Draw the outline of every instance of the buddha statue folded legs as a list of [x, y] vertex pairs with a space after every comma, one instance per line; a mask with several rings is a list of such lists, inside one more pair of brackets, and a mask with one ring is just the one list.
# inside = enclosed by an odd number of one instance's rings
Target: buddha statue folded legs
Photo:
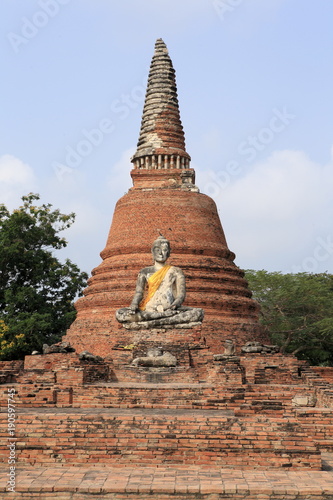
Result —
[[198, 308], [180, 307], [179, 309], [171, 311], [170, 309], [162, 312], [154, 311], [146, 315], [144, 310], [134, 314], [129, 308], [119, 309], [116, 314], [117, 320], [122, 323], [125, 328], [130, 329], [145, 329], [171, 326], [177, 328], [189, 328], [201, 324], [204, 314], [202, 309]]

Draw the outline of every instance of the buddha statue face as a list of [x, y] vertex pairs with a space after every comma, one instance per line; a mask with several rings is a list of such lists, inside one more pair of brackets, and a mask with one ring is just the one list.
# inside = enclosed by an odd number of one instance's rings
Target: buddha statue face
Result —
[[162, 263], [166, 262], [166, 261], [170, 255], [170, 244], [168, 240], [167, 240], [163, 237], [159, 237], [153, 244], [152, 248], [152, 252], [153, 258], [155, 262]]

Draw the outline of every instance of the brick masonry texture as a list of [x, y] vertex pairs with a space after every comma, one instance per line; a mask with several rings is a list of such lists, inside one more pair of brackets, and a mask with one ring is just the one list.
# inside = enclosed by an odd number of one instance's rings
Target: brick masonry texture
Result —
[[137, 150], [132, 160], [135, 164], [137, 159], [148, 156], [165, 154], [169, 155], [176, 154], [189, 159], [189, 155], [186, 153], [184, 131], [181, 123], [180, 116], [175, 76], [175, 72], [166, 46], [162, 39], [157, 39], [155, 47], [155, 52], [152, 60], [149, 74], [145, 101]]
[[[252, 298], [242, 271], [234, 264], [235, 254], [229, 250], [215, 203], [210, 197], [200, 193], [194, 184], [195, 172], [189, 165], [190, 158], [185, 148], [185, 139], [180, 117], [174, 69], [164, 42], [158, 38], [150, 70], [137, 151], [132, 159], [134, 167], [131, 172], [134, 186], [117, 202], [105, 249], [101, 253], [103, 262], [93, 270], [84, 297], [76, 301], [77, 318], [65, 337], [78, 351], [87, 350], [104, 357], [111, 354], [113, 346], [120, 342], [132, 345], [134, 337], [115, 320], [115, 311], [130, 304], [134, 293], [137, 275], [140, 269], [152, 264], [151, 245], [160, 233], [169, 239], [171, 246], [171, 257], [168, 262], [183, 269], [186, 277], [187, 293], [185, 305], [204, 308], [205, 316], [198, 342], [205, 342], [209, 348], [217, 353], [223, 352], [224, 341], [231, 337], [239, 346], [250, 340], [265, 340], [258, 324], [258, 305]], [[174, 331], [174, 342], [182, 343], [179, 333]], [[168, 334], [161, 332], [161, 340]], [[184, 334], [184, 343], [188, 340]]]
[[65, 339], [80, 350], [86, 349], [103, 356], [107, 355], [114, 344], [120, 341], [131, 344], [131, 335], [114, 318], [116, 309], [129, 305], [135, 289], [136, 278], [140, 269], [152, 263], [150, 247], [160, 230], [170, 241], [172, 252], [169, 262], [183, 269], [187, 282], [187, 296], [185, 304], [194, 307], [202, 307], [206, 313], [202, 327], [202, 336], [208, 345], [218, 353], [223, 351], [224, 340], [231, 337], [239, 345], [253, 339], [262, 340], [258, 322], [258, 306], [252, 299], [242, 272], [233, 262], [234, 254], [228, 249], [215, 204], [208, 196], [190, 191], [172, 190], [154, 190], [147, 192], [133, 190], [118, 201], [114, 215], [106, 246], [101, 255], [104, 261], [94, 270], [84, 297], [78, 300], [76, 304], [78, 314]]
[[[104, 409], [83, 410], [65, 409], [58, 411], [41, 408], [25, 412], [21, 410], [20, 417], [16, 430], [16, 447], [21, 464], [76, 464], [85, 463], [122, 465], [129, 464], [174, 464], [231, 467], [260, 469], [274, 467], [321, 469], [321, 457], [312, 440], [305, 432], [298, 429], [298, 421], [293, 418], [272, 418], [265, 416], [238, 417], [208, 410], [204, 412], [187, 410], [160, 410], [138, 409], [134, 410]], [[25, 433], [29, 427], [29, 435]]]
[[[291, 400], [299, 393], [318, 397], [321, 391], [327, 390], [327, 382], [320, 375], [291, 356], [246, 354], [233, 363], [216, 363], [211, 382], [175, 383], [110, 382], [115, 370], [113, 363], [92, 364], [80, 361], [76, 353], [26, 356], [23, 369], [17, 374], [18, 364], [11, 366], [17, 381], [2, 385], [2, 407], [6, 404], [7, 390], [14, 387], [16, 392], [17, 419], [16, 436], [18, 487], [12, 498], [61, 498], [65, 499], [94, 498], [142, 498], [146, 494], [155, 498], [208, 498], [253, 499], [329, 499], [333, 491], [332, 473], [321, 471], [324, 454], [333, 451], [333, 420], [331, 408], [294, 408]], [[2, 418], [0, 428], [0, 461], [5, 465], [8, 453], [6, 446], [7, 422]], [[242, 381], [224, 377], [231, 364], [243, 366], [245, 375]], [[160, 480], [149, 480], [162, 470], [164, 474]], [[136, 475], [131, 478], [131, 466], [135, 467]], [[127, 358], [134, 353], [124, 352]], [[45, 483], [48, 472], [52, 475]], [[9, 365], [3, 362], [0, 368]], [[89, 472], [84, 471], [89, 463]]]
[[[90, 364], [79, 360], [77, 353], [26, 356], [24, 367], [14, 383], [16, 404], [20, 410], [16, 431], [16, 446], [20, 464], [56, 465], [89, 463], [103, 467], [108, 464], [123, 466], [138, 462], [142, 465], [167, 464], [181, 466], [223, 467], [239, 469], [295, 468], [321, 470], [321, 451], [333, 451], [333, 422], [331, 409], [317, 408], [294, 408], [291, 403], [295, 395], [302, 393], [313, 396], [318, 395], [322, 389], [321, 384], [309, 385], [304, 382], [310, 378], [311, 370], [291, 356], [246, 354], [232, 364], [245, 366], [243, 381], [223, 378], [231, 363], [217, 363], [212, 383], [142, 383], [109, 381], [114, 375], [112, 363]], [[288, 383], [278, 376], [262, 383], [262, 369], [266, 366], [271, 377], [279, 366], [284, 374], [289, 370]], [[4, 438], [0, 451], [0, 455], [4, 460], [8, 453]], [[5, 405], [7, 389], [14, 384], [4, 384], [2, 398]], [[1, 423], [1, 436], [6, 437], [6, 420]], [[315, 381], [323, 380], [314, 371]]]
[[[137, 151], [132, 159], [133, 188], [117, 202], [105, 249], [101, 253], [102, 263], [94, 269], [83, 298], [76, 302], [77, 318], [64, 338], [77, 349], [75, 353], [26, 356], [24, 361], [0, 362], [0, 404], [0, 493], [14, 499], [66, 500], [101, 499], [168, 499], [333, 500], [333, 369], [311, 368], [294, 357], [278, 354], [243, 354], [240, 348], [245, 342], [256, 340], [266, 343], [258, 324], [258, 306], [252, 298], [242, 271], [234, 264], [235, 255], [229, 250], [215, 204], [195, 186], [195, 171], [191, 169], [180, 118], [174, 70], [164, 42], [158, 39], [152, 62]], [[193, 328], [128, 331], [115, 321], [115, 310], [130, 305], [138, 271], [151, 263], [150, 247], [160, 232], [172, 242], [170, 263], [183, 268], [187, 282], [186, 305], [204, 308], [204, 323]], [[15, 391], [16, 424], [15, 435], [16, 467], [16, 493], [5, 492], [8, 475], [8, 395]], [[133, 367], [132, 360], [159, 346], [177, 358], [177, 367]], [[223, 354], [225, 339], [232, 339], [236, 347], [235, 356], [214, 358], [214, 354]], [[104, 357], [97, 362], [81, 360], [78, 353], [86, 350]]]
[[[25, 356], [24, 370], [14, 378], [17, 385], [15, 398], [18, 404], [24, 407], [37, 406], [114, 407], [129, 408], [133, 407], [170, 408], [232, 409], [243, 414], [250, 414], [272, 410], [277, 411], [290, 407], [292, 398], [306, 388], [308, 394], [319, 399], [321, 392], [326, 390], [326, 386], [304, 386], [304, 377], [308, 378], [309, 374], [298, 360], [291, 356], [287, 357], [279, 355], [267, 356], [249, 354], [242, 356], [235, 362], [215, 362], [212, 355], [206, 354], [206, 363], [203, 363], [203, 355], [197, 350], [193, 351], [192, 358], [183, 359], [184, 367], [159, 369], [131, 366], [131, 361], [137, 355], [137, 351], [119, 350], [118, 365], [114, 361], [95, 364], [80, 360], [76, 353]], [[0, 401], [6, 405], [6, 385], [2, 385], [3, 389]], [[65, 403], [63, 399], [71, 394], [71, 400]], [[263, 380], [263, 373], [266, 366], [268, 372]], [[195, 361], [194, 353], [199, 357]]]

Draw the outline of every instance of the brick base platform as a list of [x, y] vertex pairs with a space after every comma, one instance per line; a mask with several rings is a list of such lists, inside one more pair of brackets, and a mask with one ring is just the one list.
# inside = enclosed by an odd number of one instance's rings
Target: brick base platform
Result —
[[[101, 469], [84, 466], [59, 468], [45, 467], [36, 467], [17, 470], [15, 493], [6, 493], [7, 470], [0, 470], [0, 494], [14, 500], [85, 500], [89, 499], [110, 500], [144, 500], [148, 499], [161, 500], [232, 500], [333, 500], [333, 473], [329, 471], [315, 472], [297, 471], [245, 471], [226, 469], [201, 470], [197, 467], [191, 467], [186, 470], [173, 467], [157, 467], [105, 468]], [[331, 463], [331, 455], [326, 462]]]
[[76, 353], [27, 356], [24, 363], [0, 364], [3, 374], [1, 397], [0, 464], [3, 496], [8, 478], [8, 433], [6, 409], [9, 389], [15, 390], [16, 419], [15, 438], [16, 460], [16, 493], [5, 492], [7, 498], [49, 500], [56, 498], [64, 500], [103, 499], [199, 499], [300, 500], [333, 499], [333, 476], [328, 458], [333, 449], [333, 399], [330, 378], [288, 356], [248, 354], [229, 361], [215, 361], [211, 353], [201, 348], [184, 352], [178, 373], [170, 369], [154, 373], [155, 368], [140, 367], [136, 370], [130, 363], [136, 353], [126, 349], [117, 350], [113, 360], [95, 364], [80, 360]]

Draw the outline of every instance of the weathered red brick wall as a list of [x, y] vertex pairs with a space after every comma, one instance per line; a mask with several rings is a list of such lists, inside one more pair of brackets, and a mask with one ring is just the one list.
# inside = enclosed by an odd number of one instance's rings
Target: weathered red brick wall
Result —
[[71, 366], [80, 366], [80, 362], [77, 353], [72, 352], [70, 353], [52, 353], [44, 355], [29, 355], [25, 356], [24, 361], [24, 370], [38, 370], [53, 371], [62, 367], [67, 368]]
[[[32, 384], [28, 378], [19, 384], [2, 386], [0, 397], [1, 406], [7, 403], [7, 387], [15, 387], [16, 392], [15, 399], [19, 408], [38, 407], [56, 407], [95, 408], [135, 408], [184, 409], [233, 410], [239, 415], [250, 415], [258, 413], [273, 414], [282, 413], [292, 408], [292, 398], [300, 392], [299, 386], [274, 385], [269, 387], [247, 386], [226, 386], [220, 381], [213, 384], [173, 383], [144, 384], [135, 382], [119, 383], [111, 383], [97, 382], [92, 385], [80, 385], [70, 379], [70, 372], [61, 379], [62, 384], [54, 382], [55, 374], [37, 374], [33, 371], [34, 380]], [[306, 393], [311, 394], [310, 389]]]
[[17, 371], [23, 368], [23, 360], [14, 360], [10, 361], [0, 361], [0, 371], [3, 370], [17, 370]]
[[254, 384], [292, 384], [301, 380], [301, 368], [304, 364], [303, 362], [298, 360], [295, 356], [290, 355], [274, 354], [269, 355], [253, 353], [247, 353], [242, 356], [242, 363], [245, 368], [246, 374], [246, 379], [247, 383]]
[[330, 383], [333, 383], [333, 367], [325, 367], [313, 366], [315, 367], [311, 367], [312, 371], [320, 376], [321, 378]]
[[[301, 393], [300, 385], [304, 383], [303, 375], [298, 372], [300, 362], [292, 356], [247, 354], [233, 361], [215, 361], [209, 349], [201, 348], [178, 350], [178, 345], [170, 344], [170, 352], [176, 356], [179, 362], [178, 367], [168, 368], [157, 368], [135, 367], [131, 365], [133, 358], [142, 355], [140, 344], [134, 349], [115, 349], [112, 361], [97, 364], [81, 361], [76, 353], [40, 355], [26, 357], [23, 365], [27, 368], [17, 377], [16, 396], [17, 403], [24, 406], [61, 406], [104, 407], [113, 406], [131, 408], [143, 393], [141, 406], [168, 408], [170, 405], [175, 408], [182, 407], [187, 399], [187, 407], [216, 408], [223, 408], [227, 405], [243, 414], [274, 411], [281, 411], [290, 406], [294, 395]], [[318, 391], [322, 386], [311, 386], [306, 388], [307, 394], [316, 396], [320, 404]], [[0, 397], [1, 403], [6, 404], [7, 398], [7, 385], [3, 385]], [[261, 371], [267, 367], [264, 382]], [[182, 387], [182, 394], [179, 401], [178, 387]], [[166, 390], [171, 392], [166, 399]], [[242, 401], [241, 405], [239, 398], [240, 393]], [[149, 346], [148, 340], [144, 345]], [[157, 387], [161, 388], [160, 395]]]
[[332, 452], [333, 450], [333, 415], [331, 409], [321, 408], [298, 408], [294, 410], [299, 422], [299, 428], [312, 437], [316, 445], [323, 451]]
[[14, 360], [12, 361], [1, 361], [0, 364], [0, 384], [10, 383], [12, 382], [16, 382], [18, 376], [22, 370], [23, 368], [23, 360]]
[[[128, 367], [127, 382], [120, 382], [112, 365], [94, 365], [82, 367], [69, 367], [65, 369], [52, 371], [36, 369], [24, 372], [17, 384], [3, 385], [0, 394], [0, 404], [6, 407], [8, 387], [15, 387], [15, 400], [19, 407], [36, 407], [117, 408], [139, 408], [184, 409], [232, 409], [238, 415], [268, 414], [281, 415], [288, 411], [293, 411], [292, 399], [305, 391], [309, 397], [317, 394], [315, 388], [303, 387], [301, 379], [295, 380], [293, 385], [270, 384], [260, 385], [239, 384], [233, 379], [229, 379], [223, 371], [227, 368], [227, 376], [229, 368], [228, 363], [219, 365], [221, 371], [215, 373], [215, 378], [205, 383], [191, 380], [188, 384], [186, 372], [173, 369], [162, 369], [162, 379], [159, 372], [153, 369]], [[139, 372], [141, 378], [135, 374]]]
[[309, 385], [315, 389], [315, 393], [317, 400], [317, 405], [326, 408], [333, 408], [333, 389], [329, 377], [323, 376], [321, 374], [329, 373], [330, 369], [326, 373], [325, 369], [321, 371], [321, 367], [311, 367], [309, 366], [302, 369], [302, 378], [305, 383]]
[[[44, 410], [26, 413], [21, 412], [16, 427], [18, 463], [41, 464], [70, 464], [119, 465], [140, 463], [140, 465], [174, 464], [247, 468], [266, 468], [273, 467], [304, 468], [319, 470], [321, 466], [320, 455], [313, 443], [312, 439], [299, 429], [297, 419], [261, 416], [245, 417], [240, 418], [215, 412], [207, 413], [162, 410], [162, 413], [133, 410], [129, 412], [122, 410], [94, 410], [90, 412], [79, 410], [64, 410], [60, 413]], [[2, 445], [0, 457], [4, 459], [8, 451]]]
[[[292, 398], [305, 390], [307, 395], [314, 395], [320, 386], [305, 386], [295, 358], [278, 355], [246, 355], [233, 362], [212, 362], [218, 369], [211, 383], [175, 384], [153, 384], [108, 382], [108, 376], [117, 374], [117, 366], [110, 364], [90, 365], [79, 360], [76, 353], [26, 357], [26, 370], [20, 375], [19, 383], [11, 384], [16, 390], [15, 399], [18, 413], [16, 437], [20, 463], [52, 464], [56, 465], [90, 463], [97, 465], [130, 465], [139, 461], [143, 464], [172, 464], [246, 468], [286, 467], [319, 469], [321, 464], [318, 449], [333, 451], [333, 421], [329, 411], [319, 408], [293, 408]], [[258, 384], [257, 371], [267, 366], [273, 376], [279, 364], [283, 373], [289, 367], [292, 384]], [[227, 374], [242, 364], [246, 366], [245, 377], [253, 378], [252, 384], [228, 383]], [[8, 430], [4, 419], [0, 431], [0, 437], [6, 437]], [[3, 400], [6, 405], [8, 385], [3, 385]], [[4, 444], [0, 451], [0, 457], [4, 457], [8, 452]], [[131, 356], [131, 352], [120, 351], [121, 355]]]

